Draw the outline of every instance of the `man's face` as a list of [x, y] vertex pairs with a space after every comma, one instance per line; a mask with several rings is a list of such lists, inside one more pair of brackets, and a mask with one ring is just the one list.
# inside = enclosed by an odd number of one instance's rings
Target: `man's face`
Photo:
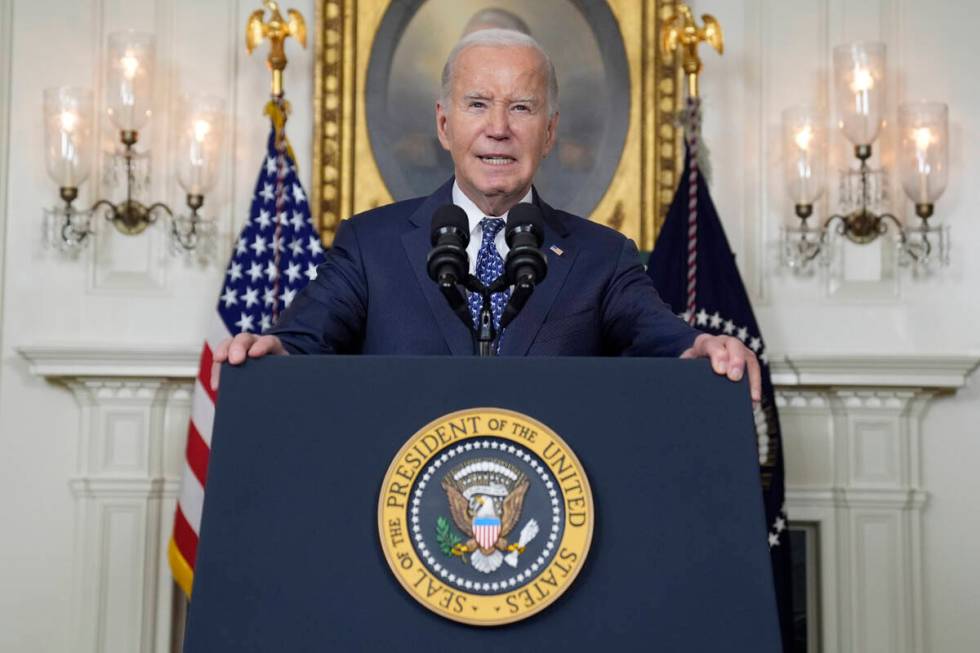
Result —
[[456, 179], [462, 190], [488, 215], [499, 215], [507, 211], [527, 194], [541, 160], [554, 145], [558, 114], [550, 115], [547, 99], [547, 72], [539, 53], [532, 48], [474, 46], [463, 51], [456, 59], [450, 97], [436, 106], [438, 136], [443, 147], [451, 153], [455, 167]]

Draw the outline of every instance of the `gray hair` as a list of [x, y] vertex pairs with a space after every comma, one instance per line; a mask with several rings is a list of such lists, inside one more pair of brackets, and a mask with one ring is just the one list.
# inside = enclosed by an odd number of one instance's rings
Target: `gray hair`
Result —
[[441, 81], [441, 100], [446, 106], [451, 93], [451, 89], [456, 61], [461, 53], [468, 48], [481, 46], [488, 47], [523, 47], [533, 49], [541, 56], [548, 78], [547, 82], [548, 94], [547, 100], [549, 113], [553, 115], [558, 112], [559, 102], [558, 83], [554, 65], [551, 59], [538, 42], [532, 36], [508, 29], [486, 29], [470, 33], [461, 39], [454, 47], [448, 57], [443, 69]]

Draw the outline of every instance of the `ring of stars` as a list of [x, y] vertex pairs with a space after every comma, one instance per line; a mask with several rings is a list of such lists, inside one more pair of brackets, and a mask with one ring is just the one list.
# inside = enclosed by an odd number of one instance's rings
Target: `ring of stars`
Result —
[[[449, 448], [431, 462], [418, 482], [413, 493], [411, 513], [412, 532], [417, 552], [430, 568], [444, 580], [468, 591], [481, 592], [495, 592], [511, 588], [531, 580], [555, 550], [563, 519], [563, 511], [557, 484], [544, 464], [533, 454], [518, 446], [503, 442], [482, 439], [478, 441], [469, 441]], [[429, 482], [439, 469], [459, 455], [469, 451], [481, 450], [496, 451], [507, 454], [529, 465], [539, 477], [549, 495], [552, 508], [552, 524], [542, 553], [530, 564], [518, 573], [504, 580], [492, 582], [475, 582], [456, 575], [440, 563], [426, 545], [419, 517], [420, 504]]]

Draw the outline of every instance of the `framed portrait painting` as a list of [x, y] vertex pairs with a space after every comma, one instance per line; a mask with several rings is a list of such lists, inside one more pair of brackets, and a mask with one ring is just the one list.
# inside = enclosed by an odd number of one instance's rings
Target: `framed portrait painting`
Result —
[[453, 45], [466, 33], [489, 27], [515, 29], [532, 35], [552, 57], [558, 75], [560, 115], [556, 146], [540, 167], [534, 183], [545, 200], [557, 207], [614, 227], [635, 240], [641, 249], [650, 250], [675, 188], [682, 139], [672, 123], [679, 99], [678, 68], [659, 52], [660, 23], [674, 12], [675, 0], [318, 0], [315, 19], [316, 49], [313, 209], [327, 245], [340, 219], [392, 201], [430, 194], [453, 174], [452, 160], [436, 138], [434, 106], [439, 95], [442, 67]]

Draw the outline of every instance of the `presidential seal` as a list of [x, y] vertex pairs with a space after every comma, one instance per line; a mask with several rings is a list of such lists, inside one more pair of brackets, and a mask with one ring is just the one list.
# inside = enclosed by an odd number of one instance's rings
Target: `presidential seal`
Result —
[[412, 436], [394, 458], [385, 477], [379, 499], [378, 522], [382, 547], [390, 568], [402, 586], [420, 603], [443, 617], [474, 625], [500, 625], [518, 621], [545, 609], [569, 587], [584, 564], [592, 538], [594, 509], [591, 491], [584, 469], [568, 445], [547, 426], [525, 415], [503, 409], [484, 408], [458, 411], [431, 422]]

